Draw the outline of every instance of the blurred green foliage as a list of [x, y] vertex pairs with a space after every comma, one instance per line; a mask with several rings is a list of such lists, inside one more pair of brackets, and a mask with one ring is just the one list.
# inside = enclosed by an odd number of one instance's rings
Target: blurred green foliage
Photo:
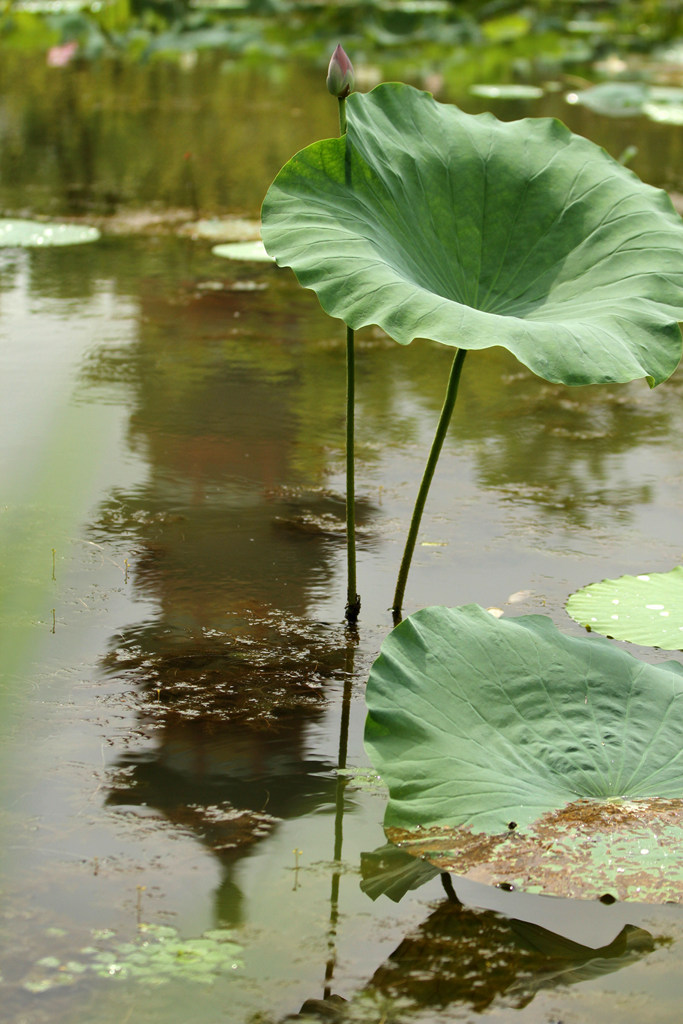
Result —
[[643, 51], [672, 40], [683, 32], [683, 4], [678, 0], [544, 0], [525, 4], [515, 0], [492, 0], [488, 2], [441, 0], [256, 0], [94, 0], [16, 0], [6, 5], [0, 17], [0, 48], [45, 49], [77, 41], [79, 59], [89, 60], [107, 53], [125, 54], [135, 59], [149, 60], [160, 55], [183, 56], [205, 48], [225, 50], [232, 55], [280, 59], [294, 55], [324, 60], [330, 41], [341, 39], [358, 62], [388, 58], [407, 68], [406, 77], [417, 55], [437, 61], [466, 59], [470, 51], [504, 46], [509, 58], [521, 60], [534, 56], [540, 50], [573, 60], [594, 58], [612, 50]]

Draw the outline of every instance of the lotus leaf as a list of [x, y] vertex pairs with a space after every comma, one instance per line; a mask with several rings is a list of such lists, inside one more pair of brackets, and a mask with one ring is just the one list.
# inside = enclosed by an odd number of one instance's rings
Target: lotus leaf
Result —
[[101, 234], [96, 228], [74, 224], [60, 224], [17, 219], [0, 219], [0, 247], [47, 247], [87, 243], [98, 240]]
[[543, 615], [498, 620], [476, 605], [455, 608], [427, 608], [409, 617], [388, 636], [372, 669], [367, 689], [366, 745], [374, 765], [390, 790], [385, 822], [388, 838], [443, 870], [475, 880], [559, 895], [596, 898], [605, 894], [651, 902], [683, 899], [683, 665], [645, 665], [601, 637], [567, 638]]
[[345, 137], [317, 142], [294, 156], [277, 175], [262, 206], [262, 233], [265, 247], [280, 265], [291, 266], [301, 284], [315, 291], [324, 309], [354, 329], [376, 323], [400, 344], [422, 337], [467, 350], [503, 345], [535, 373], [550, 381], [575, 385], [646, 377], [652, 386], [669, 377], [682, 353], [678, 321], [683, 318], [683, 224], [665, 193], [646, 185], [592, 142], [573, 134], [558, 120], [543, 118], [504, 123], [489, 114], [471, 116], [409, 86], [389, 82], [366, 94], [352, 94], [346, 102], [348, 129]]
[[566, 606], [568, 614], [587, 629], [603, 634], [615, 639], [671, 650], [683, 650], [683, 566], [678, 566], [666, 573], [653, 573], [634, 576], [626, 575], [619, 578], [591, 584], [571, 595]]

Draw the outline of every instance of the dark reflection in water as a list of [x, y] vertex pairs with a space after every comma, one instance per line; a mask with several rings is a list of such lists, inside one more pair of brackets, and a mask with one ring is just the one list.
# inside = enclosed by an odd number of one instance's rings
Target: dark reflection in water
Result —
[[[319, 344], [297, 305], [272, 286], [272, 270], [253, 278], [243, 269], [227, 267], [229, 277], [206, 287], [207, 278], [188, 266], [178, 286], [150, 274], [139, 281], [138, 341], [128, 349], [100, 347], [86, 365], [82, 381], [89, 388], [106, 379], [124, 385], [130, 410], [129, 444], [147, 463], [146, 480], [128, 488], [114, 488], [100, 507], [91, 535], [99, 542], [116, 544], [127, 555], [132, 592], [158, 611], [114, 634], [102, 666], [107, 675], [120, 679], [133, 698], [141, 731], [149, 737], [144, 749], [117, 759], [116, 783], [106, 799], [110, 807], [150, 807], [205, 846], [221, 864], [221, 880], [214, 897], [214, 918], [234, 926], [244, 919], [243, 895], [235, 879], [235, 865], [286, 819], [296, 819], [344, 803], [333, 760], [310, 758], [304, 747], [306, 732], [322, 713], [330, 683], [339, 688], [352, 677], [354, 640], [344, 627], [341, 607], [337, 622], [321, 622], [308, 610], [332, 586], [345, 535], [343, 497], [326, 486], [330, 463], [337, 460], [342, 441], [343, 365], [337, 345]], [[361, 544], [372, 544], [373, 504], [360, 500]]]
[[610, 974], [649, 954], [666, 940], [656, 939], [644, 929], [627, 924], [610, 945], [595, 949], [573, 942], [537, 925], [506, 918], [493, 912], [468, 909], [450, 900], [439, 905], [413, 935], [407, 937], [373, 976], [369, 988], [393, 999], [402, 998], [402, 1006], [445, 1008], [452, 1005], [469, 1006], [479, 1012], [500, 999], [517, 1008], [527, 1005], [541, 989], [573, 984]]
[[215, 916], [222, 924], [237, 925], [243, 920], [241, 891], [233, 879], [233, 865], [248, 854], [253, 844], [268, 836], [281, 820], [297, 818], [335, 802], [335, 781], [330, 763], [308, 759], [302, 749], [302, 717], [293, 715], [279, 722], [276, 729], [247, 729], [241, 724], [223, 723], [218, 727], [203, 720], [199, 708], [197, 721], [180, 721], [165, 725], [162, 737], [153, 751], [120, 759], [118, 765], [125, 770], [125, 784], [110, 790], [107, 801], [112, 806], [145, 806], [160, 811], [170, 823], [193, 835], [221, 861], [222, 877], [215, 899]]
[[518, 1010], [528, 1005], [540, 991], [595, 980], [623, 969], [672, 941], [665, 937], [655, 938], [647, 929], [627, 924], [609, 944], [595, 948], [575, 942], [539, 925], [507, 917], [492, 911], [468, 908], [459, 903], [449, 883], [450, 898], [436, 906], [426, 920], [402, 942], [373, 975], [368, 984], [348, 1002], [333, 994], [322, 1000], [309, 998], [302, 1006], [300, 1013], [287, 1015], [283, 1020], [316, 1019], [336, 1021], [374, 1019], [371, 1015], [358, 1017], [359, 1007], [382, 1006], [383, 1020], [451, 1020], [451, 1014], [468, 1008], [480, 1014], [491, 1006], [508, 1006]]

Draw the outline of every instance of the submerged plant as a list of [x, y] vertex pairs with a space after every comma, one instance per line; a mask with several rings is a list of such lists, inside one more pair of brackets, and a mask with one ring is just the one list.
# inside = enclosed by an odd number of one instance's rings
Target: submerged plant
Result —
[[292, 267], [301, 285], [314, 290], [326, 312], [343, 320], [350, 331], [375, 323], [402, 345], [420, 336], [456, 349], [443, 407], [413, 513], [393, 600], [394, 617], [400, 617], [409, 568], [429, 487], [453, 411], [466, 352], [500, 344], [536, 374], [549, 381], [573, 385], [629, 381], [644, 376], [652, 387], [669, 377], [680, 361], [683, 311], [683, 224], [666, 194], [645, 184], [592, 142], [573, 134], [557, 120], [544, 118], [502, 123], [489, 114], [470, 116], [411, 87], [392, 82], [347, 99], [347, 134], [308, 146], [285, 165], [269, 189], [262, 210], [263, 244], [280, 265]]
[[211, 984], [218, 978], [227, 976], [242, 967], [241, 955], [242, 949], [234, 940], [233, 934], [226, 929], [212, 929], [193, 939], [182, 939], [176, 929], [170, 926], [141, 922], [134, 941], [114, 941], [116, 933], [108, 929], [93, 930], [93, 944], [81, 949], [77, 957], [64, 960], [56, 956], [45, 956], [37, 962], [29, 975], [22, 983], [22, 987], [31, 993], [43, 993], [52, 989], [72, 985], [85, 977], [96, 976], [103, 979], [132, 980], [156, 986], [175, 981]]

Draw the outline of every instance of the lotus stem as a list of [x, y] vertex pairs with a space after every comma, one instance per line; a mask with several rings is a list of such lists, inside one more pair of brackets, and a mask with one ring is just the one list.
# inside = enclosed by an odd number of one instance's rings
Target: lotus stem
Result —
[[[355, 524], [355, 331], [347, 325], [346, 330], [346, 523], [347, 545], [347, 601], [344, 616], [351, 625], [357, 621], [360, 609], [360, 597], [357, 592]], [[346, 96], [338, 97], [339, 124], [340, 138], [346, 134], [347, 122], [345, 107]]]
[[453, 360], [444, 401], [437, 427], [416, 499], [397, 581], [392, 610], [395, 623], [400, 621], [406, 584], [423, 513], [430, 486], [450, 422], [457, 395], [461, 372], [466, 350], [458, 349]]
[[339, 132], [340, 136], [346, 135], [347, 125], [347, 120], [345, 107], [346, 97], [338, 97], [339, 123]]
[[346, 508], [347, 546], [347, 602], [345, 612], [346, 619], [351, 624], [356, 622], [360, 609], [360, 598], [357, 592], [356, 569], [355, 506], [355, 331], [347, 325], [346, 332]]

